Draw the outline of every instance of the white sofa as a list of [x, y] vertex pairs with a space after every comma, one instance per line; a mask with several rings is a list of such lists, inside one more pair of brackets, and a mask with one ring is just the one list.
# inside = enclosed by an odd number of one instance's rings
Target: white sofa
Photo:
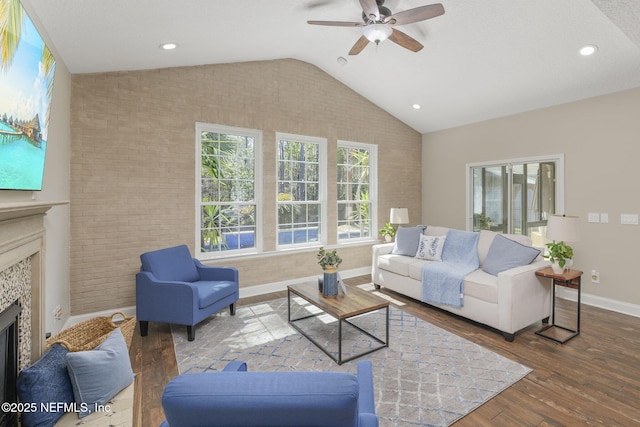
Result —
[[[499, 330], [507, 341], [513, 341], [516, 332], [536, 322], [549, 322], [551, 299], [550, 281], [536, 276], [535, 271], [550, 264], [540, 256], [529, 264], [512, 268], [501, 272], [496, 276], [489, 274], [482, 270], [482, 266], [497, 233], [483, 229], [479, 235], [477, 247], [481, 267], [464, 277], [464, 287], [463, 307], [459, 308], [440, 304], [431, 304], [442, 309]], [[412, 298], [421, 301], [422, 295], [421, 271], [423, 264], [436, 261], [428, 261], [407, 256], [391, 254], [394, 243], [373, 245], [372, 280], [377, 288], [384, 287]], [[434, 236], [443, 236], [447, 234], [448, 228], [428, 225], [422, 234]], [[531, 246], [530, 237], [519, 235], [502, 235], [524, 245]]]

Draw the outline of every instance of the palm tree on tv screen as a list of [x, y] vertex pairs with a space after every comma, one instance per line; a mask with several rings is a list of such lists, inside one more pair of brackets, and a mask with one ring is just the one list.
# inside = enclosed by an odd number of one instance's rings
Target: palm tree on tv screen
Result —
[[[16, 52], [21, 40], [23, 24], [26, 14], [19, 0], [0, 0], [0, 67], [3, 72], [7, 72], [11, 67]], [[47, 94], [50, 100], [53, 88], [53, 75], [55, 68], [55, 59], [47, 46], [43, 42], [42, 58], [41, 58], [47, 82]]]

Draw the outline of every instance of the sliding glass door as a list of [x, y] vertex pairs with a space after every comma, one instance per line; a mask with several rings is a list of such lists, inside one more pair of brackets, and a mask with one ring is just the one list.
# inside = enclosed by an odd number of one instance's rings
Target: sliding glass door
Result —
[[469, 214], [470, 229], [475, 231], [486, 229], [504, 233], [522, 234], [530, 236], [536, 245], [543, 245], [543, 240], [546, 230], [546, 222], [549, 215], [562, 210], [563, 204], [562, 196], [563, 156], [559, 155], [547, 158], [524, 159], [468, 165], [470, 207]]

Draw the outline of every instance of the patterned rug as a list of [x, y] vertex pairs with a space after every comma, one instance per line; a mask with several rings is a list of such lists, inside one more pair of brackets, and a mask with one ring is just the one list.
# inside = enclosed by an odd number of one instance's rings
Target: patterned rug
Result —
[[[531, 372], [528, 368], [391, 306], [390, 311], [390, 345], [360, 358], [372, 360], [376, 398], [376, 409], [382, 427], [419, 426], [447, 426], [475, 409]], [[209, 318], [197, 326], [195, 342], [186, 341], [186, 327], [172, 327], [176, 355], [180, 373], [219, 371], [231, 360], [247, 361], [249, 371], [343, 371], [355, 373], [358, 359], [338, 365], [306, 338], [290, 327], [287, 321], [287, 298], [282, 298], [249, 306], [238, 306], [235, 316], [230, 316], [227, 310]], [[337, 321], [329, 316], [321, 314], [316, 317], [312, 317], [298, 324], [333, 354], [337, 353]], [[355, 328], [343, 328], [343, 358], [380, 345]], [[379, 337], [384, 337], [384, 310], [353, 318], [353, 323]], [[316, 308], [296, 297], [292, 302], [292, 319], [319, 312]]]

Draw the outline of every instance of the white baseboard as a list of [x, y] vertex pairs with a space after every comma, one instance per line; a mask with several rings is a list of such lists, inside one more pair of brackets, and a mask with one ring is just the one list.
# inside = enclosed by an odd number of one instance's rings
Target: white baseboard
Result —
[[[321, 271], [317, 274], [310, 276], [283, 281], [270, 283], [262, 285], [252, 286], [244, 288], [240, 287], [240, 298], [256, 296], [286, 290], [288, 285], [304, 282], [316, 282], [317, 278], [321, 276]], [[62, 329], [64, 329], [94, 317], [101, 316], [110, 316], [116, 312], [122, 312], [127, 316], [136, 316], [136, 306], [129, 307], [119, 308], [84, 314], [80, 315], [70, 316], [65, 322]], [[341, 278], [350, 278], [370, 274], [372, 268], [368, 267], [363, 267], [355, 269], [340, 271]]]
[[[299, 283], [312, 282], [316, 282], [317, 278], [321, 276], [321, 270], [317, 274], [310, 276], [271, 283], [262, 285], [252, 286], [244, 288], [240, 287], [240, 298], [250, 297], [286, 290], [288, 285]], [[340, 276], [345, 279], [370, 274], [372, 268], [368, 267], [362, 267], [355, 269], [340, 271]]]
[[[640, 305], [633, 304], [586, 293], [582, 292], [581, 295], [581, 303], [616, 312], [636, 317], [640, 317]], [[558, 286], [556, 289], [556, 296], [573, 301], [577, 301], [577, 291]]]

